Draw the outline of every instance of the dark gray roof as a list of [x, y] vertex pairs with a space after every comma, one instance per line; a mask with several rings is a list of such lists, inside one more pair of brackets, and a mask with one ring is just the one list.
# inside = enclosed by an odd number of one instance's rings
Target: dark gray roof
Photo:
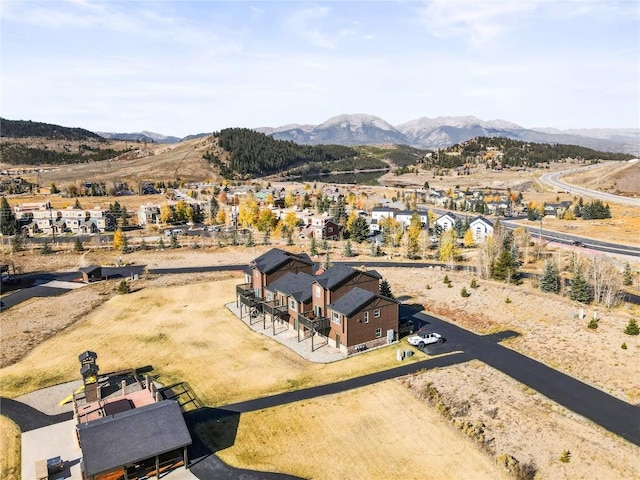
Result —
[[472, 219], [470, 223], [472, 223], [476, 221], [480, 221], [490, 226], [493, 226], [493, 222], [492, 222], [489, 220], [482, 216], [478, 216], [473, 219]]
[[365, 290], [358, 287], [355, 287], [346, 294], [331, 304], [328, 305], [327, 308], [342, 314], [349, 316], [357, 312], [360, 308], [369, 303], [378, 296], [376, 293]]
[[296, 260], [309, 265], [313, 265], [313, 262], [306, 253], [299, 254], [295, 254], [276, 248], [274, 248], [253, 260], [253, 265], [261, 272], [267, 274], [271, 273], [283, 265], [291, 260]]
[[323, 288], [331, 290], [335, 289], [347, 280], [356, 274], [360, 273], [368, 275], [374, 278], [381, 279], [382, 277], [377, 271], [373, 270], [366, 271], [361, 271], [345, 265], [339, 264], [331, 267], [326, 270], [320, 275], [316, 276], [315, 279]]
[[77, 428], [83, 455], [83, 463], [86, 476], [90, 476], [149, 458], [154, 456], [190, 445], [192, 441], [178, 403], [171, 400], [164, 400], [159, 402], [119, 413], [84, 424], [78, 424]]
[[278, 291], [286, 295], [291, 295], [299, 302], [305, 303], [312, 299], [312, 290], [311, 285], [315, 278], [311, 275], [307, 274], [303, 272], [295, 273], [290, 272], [273, 282], [264, 289], [266, 290], [274, 292]]
[[82, 273], [86, 273], [88, 274], [94, 272], [98, 270], [101, 270], [101, 267], [96, 265], [91, 265], [87, 267], [83, 267], [79, 268], [79, 271]]

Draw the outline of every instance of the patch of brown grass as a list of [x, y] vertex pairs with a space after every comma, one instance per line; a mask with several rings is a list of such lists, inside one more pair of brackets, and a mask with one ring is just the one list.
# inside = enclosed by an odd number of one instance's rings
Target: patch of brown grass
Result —
[[324, 479], [347, 478], [357, 480], [400, 478], [413, 479], [439, 479], [479, 478], [508, 479], [494, 463], [474, 447], [472, 443], [459, 437], [435, 411], [421, 406], [419, 401], [399, 382], [394, 380], [342, 393], [241, 415], [234, 445], [217, 453], [224, 461], [238, 467], [250, 467], [259, 470], [284, 472], [305, 478]]
[[4, 480], [19, 480], [21, 477], [20, 473], [21, 451], [21, 434], [20, 430], [16, 424], [8, 418], [4, 416], [0, 416], [0, 478]]

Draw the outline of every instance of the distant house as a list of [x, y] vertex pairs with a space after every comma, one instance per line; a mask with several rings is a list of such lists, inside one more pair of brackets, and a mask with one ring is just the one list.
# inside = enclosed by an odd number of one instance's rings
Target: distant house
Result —
[[394, 213], [394, 218], [406, 228], [410, 225], [413, 215], [417, 214], [420, 219], [423, 228], [429, 228], [429, 223], [428, 212], [425, 210], [420, 210], [408, 211], [398, 211]]
[[331, 217], [316, 215], [302, 219], [307, 222], [306, 226], [301, 227], [299, 235], [302, 238], [315, 238], [318, 240], [335, 240], [339, 239], [340, 227]]
[[439, 226], [442, 231], [446, 231], [450, 229], [454, 226], [456, 220], [456, 216], [451, 213], [446, 213], [438, 217], [434, 222], [436, 226]]
[[488, 236], [493, 235], [493, 223], [482, 216], [475, 217], [470, 223], [469, 226], [473, 234], [474, 242], [478, 243], [482, 243], [486, 240]]
[[572, 206], [572, 202], [566, 201], [555, 203], [544, 203], [543, 208], [545, 216], [553, 216], [558, 218], [562, 217], [567, 210]]
[[138, 223], [139, 226], [144, 226], [150, 224], [156, 224], [160, 223], [160, 206], [156, 204], [146, 204], [139, 207], [137, 211]]

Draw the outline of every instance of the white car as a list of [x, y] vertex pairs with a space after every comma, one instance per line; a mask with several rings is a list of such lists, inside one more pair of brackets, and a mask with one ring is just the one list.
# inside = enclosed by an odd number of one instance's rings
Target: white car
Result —
[[410, 345], [422, 348], [429, 344], [438, 343], [444, 343], [444, 338], [440, 334], [436, 333], [423, 333], [425, 334], [420, 334], [409, 337], [407, 341]]

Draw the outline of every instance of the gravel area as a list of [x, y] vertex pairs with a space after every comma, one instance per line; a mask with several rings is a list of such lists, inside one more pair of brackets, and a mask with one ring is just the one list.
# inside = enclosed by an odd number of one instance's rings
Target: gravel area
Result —
[[61, 406], [59, 404], [60, 401], [72, 393], [82, 385], [82, 380], [76, 380], [41, 389], [15, 398], [16, 400], [26, 404], [48, 415], [56, 415], [61, 413], [70, 412], [74, 409], [71, 401]]
[[[314, 340], [315, 351], [312, 351], [311, 344], [311, 337], [298, 342], [297, 331], [289, 329], [284, 330], [285, 326], [276, 324], [276, 334], [274, 337], [271, 322], [267, 322], [267, 328], [263, 330], [263, 321], [256, 319], [251, 319], [249, 315], [244, 315], [241, 319], [239, 310], [234, 301], [225, 306], [230, 311], [247, 325], [251, 329], [272, 339], [277, 341], [307, 360], [316, 363], [331, 363], [340, 360], [345, 359], [347, 355], [328, 345], [317, 347], [327, 340], [317, 335]], [[249, 321], [253, 320], [253, 326]]]

